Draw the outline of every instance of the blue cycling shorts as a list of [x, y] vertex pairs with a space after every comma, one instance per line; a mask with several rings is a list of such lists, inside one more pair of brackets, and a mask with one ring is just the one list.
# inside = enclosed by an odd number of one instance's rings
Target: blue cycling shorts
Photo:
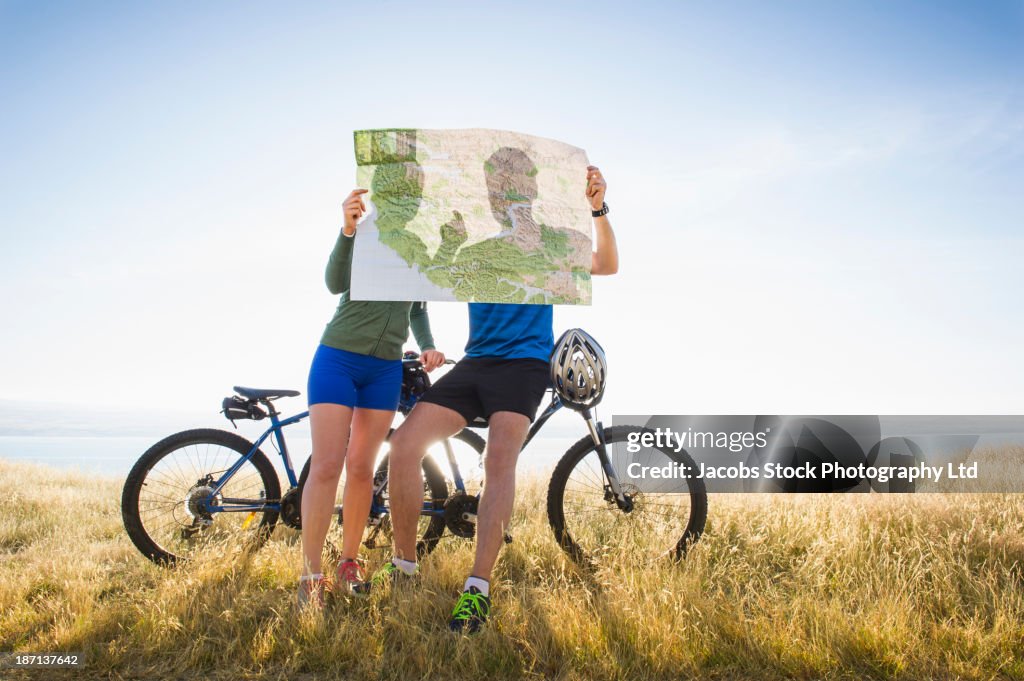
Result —
[[338, 404], [350, 407], [396, 411], [399, 403], [402, 380], [402, 360], [387, 360], [335, 348], [320, 344], [315, 353], [310, 371], [307, 392], [309, 405], [324, 403]]

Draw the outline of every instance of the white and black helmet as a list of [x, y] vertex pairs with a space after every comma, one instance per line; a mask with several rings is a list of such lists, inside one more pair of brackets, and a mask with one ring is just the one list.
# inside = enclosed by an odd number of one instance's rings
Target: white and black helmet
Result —
[[550, 373], [552, 386], [565, 405], [579, 410], [590, 408], [598, 404], [603, 396], [607, 375], [607, 363], [603, 349], [594, 338], [582, 329], [574, 328], [563, 333], [556, 343], [550, 359]]

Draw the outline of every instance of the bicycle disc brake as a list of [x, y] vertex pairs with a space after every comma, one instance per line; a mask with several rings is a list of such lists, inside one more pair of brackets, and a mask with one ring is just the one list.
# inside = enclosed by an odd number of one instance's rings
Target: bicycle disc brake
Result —
[[611, 506], [616, 506], [625, 513], [631, 513], [635, 510], [637, 503], [643, 499], [643, 494], [636, 485], [628, 483], [620, 483], [620, 489], [623, 495], [624, 501], [620, 502], [616, 497], [610, 485], [606, 484], [604, 487], [604, 501]]

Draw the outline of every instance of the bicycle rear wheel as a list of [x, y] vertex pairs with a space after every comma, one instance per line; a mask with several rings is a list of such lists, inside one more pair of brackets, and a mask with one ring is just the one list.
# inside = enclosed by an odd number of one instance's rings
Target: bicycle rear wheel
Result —
[[[129, 473], [123, 490], [121, 506], [123, 523], [132, 542], [146, 557], [158, 564], [168, 566], [189, 558], [222, 542], [241, 538], [250, 550], [258, 549], [270, 535], [278, 518], [278, 511], [265, 509], [266, 504], [280, 502], [280, 487], [276, 471], [265, 455], [259, 449], [243, 464], [217, 493], [213, 493], [213, 484], [252, 449], [252, 443], [233, 433], [214, 429], [197, 429], [174, 434], [160, 441], [145, 452]], [[229, 509], [245, 505], [254, 509], [234, 511]]]
[[[574, 561], [583, 565], [624, 558], [632, 560], [680, 559], [704, 531], [707, 512], [707, 493], [702, 479], [678, 480], [640, 486], [633, 484], [617, 470], [620, 486], [633, 506], [628, 512], [620, 509], [612, 493], [592, 439], [588, 436], [580, 440], [567, 451], [556, 467], [549, 486], [547, 502], [548, 517], [558, 543]], [[654, 466], [683, 463], [695, 471], [694, 461], [684, 449], [679, 452], [666, 449], [644, 449], [646, 459]], [[618, 426], [603, 429], [610, 457], [614, 443], [626, 443], [631, 432], [646, 430], [635, 426]]]

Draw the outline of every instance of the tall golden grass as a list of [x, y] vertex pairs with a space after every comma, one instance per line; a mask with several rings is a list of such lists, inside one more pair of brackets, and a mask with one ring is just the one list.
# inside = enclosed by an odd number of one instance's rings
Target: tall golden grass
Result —
[[235, 679], [489, 679], [524, 678], [593, 679], [1024, 679], [1024, 495], [712, 496], [707, 534], [683, 564], [650, 566], [628, 558], [586, 574], [571, 565], [554, 542], [544, 514], [544, 481], [522, 481], [514, 524], [515, 541], [503, 551], [493, 588], [494, 619], [485, 632], [474, 638], [450, 636], [444, 625], [471, 561], [471, 542], [448, 538], [424, 563], [420, 584], [364, 600], [338, 600], [320, 617], [297, 617], [293, 608], [299, 551], [294, 532], [280, 528], [267, 546], [250, 558], [230, 551], [204, 557], [176, 570], [163, 570], [145, 561], [125, 536], [118, 508], [121, 482], [0, 460], [0, 651], [84, 651], [86, 666], [74, 672], [0, 670], [0, 678]]

